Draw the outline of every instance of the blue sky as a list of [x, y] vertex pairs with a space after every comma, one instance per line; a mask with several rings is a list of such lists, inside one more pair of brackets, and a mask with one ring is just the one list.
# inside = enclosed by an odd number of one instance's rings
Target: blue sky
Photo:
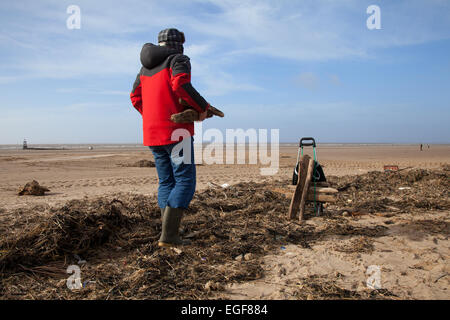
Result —
[[[297, 141], [300, 136], [314, 136], [319, 142], [450, 143], [450, 1], [440, 0], [381, 1], [371, 0], [247, 1], [243, 0], [151, 1], [104, 1], [58, 0], [0, 2], [0, 144], [16, 144], [26, 138], [32, 143], [142, 143], [141, 118], [129, 102], [129, 92], [140, 67], [139, 52], [145, 42], [156, 42], [158, 31], [168, 27], [176, 27], [186, 33], [185, 53], [191, 57], [193, 84], [211, 104], [220, 108], [227, 116], [222, 119], [210, 119], [204, 122], [203, 129], [250, 128], [280, 129], [280, 141], [285, 142]], [[381, 8], [381, 30], [370, 30], [366, 27], [367, 7], [374, 4]], [[68, 5], [78, 5], [81, 10], [81, 29], [66, 29]]]

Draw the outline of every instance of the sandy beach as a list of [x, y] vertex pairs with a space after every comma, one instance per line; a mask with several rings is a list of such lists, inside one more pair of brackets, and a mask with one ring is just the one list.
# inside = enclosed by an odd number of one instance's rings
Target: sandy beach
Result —
[[[201, 298], [272, 299], [382, 298], [391, 299], [449, 299], [450, 217], [448, 191], [450, 145], [432, 145], [420, 151], [418, 145], [318, 145], [317, 155], [326, 175], [339, 186], [343, 180], [374, 171], [383, 176], [383, 165], [397, 165], [404, 174], [420, 170], [431, 178], [418, 178], [412, 182], [405, 181], [409, 199], [414, 199], [416, 185], [420, 195], [430, 195], [431, 204], [422, 208], [417, 206], [410, 210], [394, 208], [401, 199], [401, 180], [395, 181], [396, 194], [380, 194], [380, 198], [392, 196], [393, 204], [386, 210], [361, 210], [349, 213], [337, 205], [326, 208], [324, 217], [311, 216], [301, 225], [286, 219], [285, 204], [289, 205], [289, 196], [276, 194], [278, 206], [265, 199], [253, 204], [236, 190], [237, 197], [232, 200], [240, 209], [220, 210], [238, 215], [245, 211], [240, 206], [244, 204], [248, 210], [266, 203], [268, 207], [274, 206], [271, 214], [279, 217], [277, 224], [289, 226], [290, 230], [260, 250], [255, 250], [255, 256], [242, 263], [258, 266], [259, 275], [241, 280], [220, 280], [220, 289], [214, 290], [209, 286]], [[0, 220], [3, 244], [49, 218], [55, 210], [67, 204], [69, 200], [95, 201], [100, 198], [110, 199], [124, 197], [146, 197], [151, 205], [149, 212], [155, 211], [155, 194], [157, 190], [157, 176], [155, 167], [134, 167], [138, 160], [153, 160], [151, 152], [145, 147], [96, 147], [92, 149], [37, 150], [0, 149]], [[192, 212], [201, 212], [202, 201], [211, 190], [221, 189], [220, 185], [257, 184], [262, 192], [289, 185], [297, 155], [297, 146], [293, 144], [280, 146], [279, 170], [275, 176], [262, 176], [260, 172], [261, 164], [218, 164], [197, 166], [197, 199]], [[2, 274], [4, 287], [0, 291], [0, 298], [32, 299], [38, 297], [34, 290], [27, 291], [27, 282], [18, 286], [17, 280], [22, 272], [40, 280], [41, 274], [18, 269]], [[138, 298], [131, 293], [127, 296], [97, 296], [95, 286], [75, 293], [66, 288], [60, 273], [49, 280], [54, 291], [41, 298]], [[347, 230], [384, 230], [380, 233], [342, 232], [330, 233], [313, 240], [307, 245], [300, 245], [283, 237], [293, 232], [322, 234], [332, 226], [346, 225]], [[17, 196], [18, 190], [31, 180], [36, 180], [50, 190], [45, 196]], [[371, 294], [366, 284], [369, 266], [379, 266], [381, 281], [382, 294]], [[240, 263], [237, 252], [215, 265], [222, 268], [226, 265]], [[176, 289], [170, 294], [151, 297], [170, 298], [197, 297], [197, 295], [178, 295]], [[59, 263], [58, 268], [63, 273], [69, 262], [58, 259], [43, 264]], [[193, 237], [193, 247], [186, 252], [205, 249]], [[136, 270], [123, 267], [123, 278], [132, 276]], [[354, 250], [344, 248], [366, 243], [367, 247]], [[202, 288], [208, 277], [203, 274], [199, 283]], [[119, 259], [133, 259], [122, 252]], [[433, 199], [433, 186], [440, 190]], [[93, 259], [100, 266], [99, 259], [96, 255]], [[143, 292], [150, 289], [141, 284]], [[90, 257], [85, 253], [84, 259], [90, 261]], [[3, 255], [9, 251], [3, 247]], [[116, 248], [120, 245], [111, 241]], [[316, 289], [319, 283], [322, 291]], [[157, 224], [158, 218], [152, 217]]]
[[[54, 204], [87, 196], [99, 196], [119, 192], [130, 192], [148, 195], [157, 192], [157, 176], [155, 168], [125, 167], [143, 159], [153, 161], [152, 152], [145, 147], [96, 148], [92, 150], [83, 149], [63, 150], [0, 150], [0, 207], [11, 208], [34, 204]], [[327, 176], [334, 175], [338, 176], [360, 174], [372, 171], [383, 171], [383, 165], [397, 165], [401, 168], [418, 168], [425, 169], [438, 168], [450, 162], [450, 145], [434, 145], [420, 153], [418, 145], [325, 145], [317, 147], [317, 156]], [[279, 172], [272, 176], [262, 176], [259, 169], [267, 166], [243, 164], [202, 165], [197, 167], [197, 190], [201, 190], [209, 186], [210, 182], [218, 185], [252, 181], [255, 182], [291, 179], [298, 149], [296, 145], [280, 145]], [[51, 190], [47, 197], [16, 197], [17, 190], [25, 184], [34, 179]], [[305, 153], [311, 154], [311, 148], [304, 147]]]

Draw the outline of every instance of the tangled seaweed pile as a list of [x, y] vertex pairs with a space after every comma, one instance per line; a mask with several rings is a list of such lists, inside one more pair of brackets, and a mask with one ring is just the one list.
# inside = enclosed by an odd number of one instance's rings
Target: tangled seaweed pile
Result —
[[117, 204], [122, 204], [120, 200], [105, 201], [105, 199], [98, 199], [94, 202], [87, 204], [75, 199], [58, 209], [51, 209], [49, 219], [38, 224], [28, 232], [16, 239], [3, 241], [1, 248], [6, 253], [0, 258], [1, 264], [1, 269], [14, 269], [18, 264], [26, 266], [43, 264], [63, 258], [68, 254], [76, 254], [81, 255], [106, 243], [113, 237], [120, 238], [122, 232], [130, 226], [141, 220], [135, 214], [123, 215]]
[[342, 242], [334, 244], [334, 250], [339, 252], [350, 253], [358, 252], [361, 253], [372, 253], [374, 249], [374, 246], [371, 240], [367, 237], [361, 236], [362, 237], [357, 237], [353, 238], [346, 242]]
[[134, 163], [122, 164], [121, 165], [121, 166], [126, 167], [155, 167], [155, 163], [152, 161], [144, 159], [143, 159]]
[[328, 179], [331, 185], [339, 190], [337, 206], [331, 206], [330, 209], [336, 209], [341, 211], [370, 213], [379, 212], [408, 212], [420, 210], [450, 210], [449, 194], [450, 186], [449, 172], [444, 168], [441, 170], [428, 170], [418, 169], [406, 171], [394, 172], [370, 172], [366, 174], [354, 176], [334, 177], [329, 177]]
[[395, 299], [395, 295], [386, 289], [374, 290], [367, 290], [359, 292], [342, 288], [332, 281], [319, 276], [314, 275], [303, 279], [298, 285], [297, 290], [293, 293], [297, 298], [309, 300], [316, 299], [391, 299]]
[[[221, 288], [221, 283], [259, 278], [262, 274], [261, 266], [253, 261], [238, 262], [233, 259], [240, 254], [252, 253], [257, 257], [263, 254], [265, 245], [275, 245], [272, 235], [266, 231], [266, 225], [275, 228], [281, 223], [279, 214], [286, 211], [288, 202], [283, 196], [264, 191], [262, 185], [246, 184], [218, 190], [210, 189], [198, 194], [184, 220], [184, 235], [194, 240], [195, 246], [178, 251], [158, 249], [156, 245], [160, 232], [159, 210], [155, 198], [136, 195], [116, 195], [113, 199], [104, 197], [90, 201], [74, 200], [59, 208], [50, 208], [47, 219], [39, 222], [28, 232], [8, 237], [0, 242], [1, 296], [5, 298], [147, 298], [151, 299], [172, 298], [204, 298], [212, 288]], [[64, 273], [68, 265], [75, 264], [74, 253], [89, 262], [81, 266], [83, 279], [95, 281], [78, 292], [67, 290]], [[23, 274], [32, 275], [37, 278], [24, 278]], [[48, 278], [43, 282], [41, 277]]]
[[42, 196], [46, 194], [44, 193], [50, 191], [49, 189], [41, 185], [35, 180], [32, 181], [27, 183], [24, 187], [19, 190], [18, 195], [20, 196], [25, 195], [29, 195]]
[[[257, 279], [264, 275], [258, 259], [282, 245], [296, 244], [308, 249], [317, 241], [331, 235], [343, 235], [359, 239], [338, 248], [344, 252], [368, 252], [372, 250], [371, 239], [385, 235], [387, 228], [382, 226], [366, 227], [356, 227], [340, 216], [331, 214], [348, 207], [350, 198], [352, 209], [389, 210], [388, 206], [378, 207], [377, 199], [390, 197], [401, 186], [411, 186], [411, 197], [388, 203], [403, 208], [420, 208], [420, 202], [407, 203], [413, 198], [424, 200], [427, 195], [433, 194], [425, 208], [448, 209], [448, 176], [442, 172], [412, 172], [395, 174], [371, 173], [357, 177], [330, 178], [331, 183], [341, 189], [339, 201], [335, 209], [330, 208], [324, 224], [317, 226], [287, 221], [285, 216], [291, 201], [282, 194], [271, 191], [276, 186], [282, 186], [288, 182], [275, 182], [271, 184], [243, 183], [226, 188], [211, 188], [197, 193], [183, 221], [183, 235], [192, 240], [193, 245], [180, 249], [159, 249], [156, 244], [161, 231], [160, 212], [155, 197], [131, 194], [118, 194], [90, 200], [71, 200], [61, 207], [46, 208], [46, 214], [31, 220], [33, 225], [24, 227], [24, 221], [18, 218], [16, 228], [22, 232], [9, 232], [7, 236], [0, 240], [0, 298], [7, 299], [198, 299], [211, 297], [212, 291], [221, 291], [226, 284]], [[331, 289], [325, 292], [310, 281], [308, 285], [312, 296], [318, 298], [369, 298], [385, 296], [378, 292], [372, 297], [341, 291], [330, 285]], [[77, 264], [81, 269], [82, 290], [69, 290], [66, 285], [68, 265]], [[20, 217], [32, 216], [35, 209], [21, 209]], [[14, 224], [7, 229], [14, 230]]]

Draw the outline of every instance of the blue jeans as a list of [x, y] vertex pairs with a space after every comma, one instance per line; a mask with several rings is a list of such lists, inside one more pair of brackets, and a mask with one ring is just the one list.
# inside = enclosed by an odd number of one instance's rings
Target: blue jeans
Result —
[[[194, 160], [193, 137], [188, 137], [190, 141], [186, 141], [167, 145], [159, 146], [151, 146], [149, 147], [153, 154], [158, 175], [159, 180], [158, 195], [158, 204], [161, 209], [167, 206], [174, 208], [187, 208], [194, 195], [196, 184], [196, 170]], [[189, 150], [183, 150], [190, 146], [190, 158], [189, 156]], [[186, 159], [183, 157], [186, 153]], [[190, 161], [185, 160], [191, 158]]]

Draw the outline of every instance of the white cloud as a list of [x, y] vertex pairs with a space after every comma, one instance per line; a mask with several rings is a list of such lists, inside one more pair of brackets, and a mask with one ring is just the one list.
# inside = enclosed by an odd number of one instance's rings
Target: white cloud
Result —
[[233, 75], [223, 70], [224, 66], [224, 62], [219, 59], [213, 59], [207, 56], [198, 55], [191, 57], [192, 73], [192, 81], [195, 87], [199, 82], [201, 89], [201, 93], [206, 97], [210, 96], [212, 97], [225, 95], [233, 92], [246, 91], [257, 91], [264, 90], [258, 86], [239, 79], [239, 75]]
[[366, 8], [372, 2], [355, 0], [339, 1], [284, 1], [276, 2], [272, 1], [210, 0], [209, 2], [220, 8], [222, 12], [201, 20], [193, 19], [192, 25], [197, 31], [215, 38], [221, 38], [230, 43], [227, 54], [240, 55], [256, 54], [294, 60], [311, 61], [350, 58], [365, 58], [371, 55], [373, 49], [422, 43], [450, 37], [450, 3], [437, 0], [425, 3], [419, 0], [407, 1], [384, 2], [381, 6], [383, 30], [369, 31], [366, 27]]
[[112, 41], [108, 43], [77, 42], [73, 43], [69, 41], [62, 41], [61, 46], [54, 47], [52, 50], [44, 51], [37, 50], [32, 60], [29, 56], [24, 56], [20, 61], [16, 67], [25, 78], [55, 78], [59, 79], [70, 78], [76, 78], [86, 76], [98, 76], [102, 77], [114, 74], [136, 74], [139, 68], [139, 52], [142, 45], [136, 42], [120, 41]]
[[209, 44], [191, 44], [185, 46], [184, 53], [190, 57], [193, 58], [201, 57], [211, 53], [213, 47]]
[[[194, 78], [202, 84], [210, 94], [219, 95], [239, 90], [244, 91], [260, 90], [258, 86], [240, 78], [239, 72], [232, 72], [230, 65], [250, 56], [255, 55], [300, 61], [324, 61], [336, 59], [362, 59], [373, 56], [373, 49], [421, 43], [450, 37], [450, 2], [431, 0], [425, 4], [420, 0], [386, 2], [380, 3], [382, 20], [382, 30], [369, 31], [366, 27], [366, 8], [372, 2], [355, 0], [337, 1], [321, 0], [309, 1], [231, 0], [199, 0], [187, 3], [173, 0], [164, 2], [154, 1], [77, 1], [81, 9], [82, 21], [80, 30], [69, 30], [65, 29], [66, 3], [55, 0], [43, 2], [27, 1], [26, 5], [13, 3], [1, 3], [2, 11], [10, 13], [10, 17], [3, 20], [3, 29], [0, 33], [0, 46], [11, 62], [6, 65], [8, 72], [2, 75], [0, 82], [12, 81], [25, 78], [80, 78], [88, 76], [134, 75], [139, 68], [139, 52], [143, 42], [156, 41], [157, 33], [161, 28], [172, 26], [180, 28], [187, 33], [186, 53], [191, 56], [194, 68]], [[313, 86], [314, 78], [301, 80]]]

